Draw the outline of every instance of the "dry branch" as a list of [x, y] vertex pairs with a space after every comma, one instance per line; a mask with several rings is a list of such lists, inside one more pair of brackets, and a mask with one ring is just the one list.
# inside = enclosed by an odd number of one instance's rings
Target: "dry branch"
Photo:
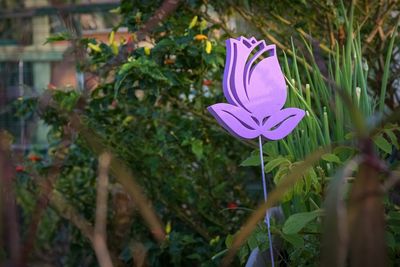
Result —
[[[137, 206], [140, 213], [150, 229], [151, 232], [156, 240], [160, 242], [165, 239], [164, 227], [155, 212], [152, 208], [149, 201], [143, 193], [141, 188], [135, 181], [130, 169], [120, 160], [114, 156], [111, 157], [110, 169], [112, 174], [131, 196]], [[77, 131], [95, 154], [99, 154], [103, 151], [109, 150], [104, 143], [100, 136], [82, 123], [81, 118], [77, 114], [72, 115], [71, 126]]]
[[108, 187], [108, 171], [111, 159], [110, 154], [104, 153], [99, 156], [99, 171], [97, 190], [96, 218], [95, 225], [93, 242], [93, 246], [100, 266], [103, 267], [111, 267], [113, 266], [107, 245], [107, 235], [106, 231], [107, 217], [107, 209]]

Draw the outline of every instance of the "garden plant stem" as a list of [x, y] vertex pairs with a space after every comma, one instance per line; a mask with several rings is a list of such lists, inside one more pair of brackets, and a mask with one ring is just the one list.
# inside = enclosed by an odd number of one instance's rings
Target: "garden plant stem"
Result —
[[[268, 195], [264, 168], [263, 150], [262, 143], [262, 138], [260, 134], [259, 139], [259, 148], [260, 154], [261, 170], [263, 186], [264, 197], [264, 201], [267, 202]], [[270, 219], [268, 211], [266, 213], [265, 222], [267, 226], [268, 237], [269, 243], [269, 247], [271, 263], [271, 266], [274, 267], [274, 256], [273, 251], [271, 234], [270, 227]]]

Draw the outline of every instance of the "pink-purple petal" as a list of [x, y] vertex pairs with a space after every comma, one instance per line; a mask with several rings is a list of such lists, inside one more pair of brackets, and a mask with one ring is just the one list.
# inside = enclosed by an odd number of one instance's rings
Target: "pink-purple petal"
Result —
[[[229, 104], [219, 103], [208, 108], [209, 110], [222, 126], [235, 136], [247, 139], [251, 139], [262, 135], [271, 140], [277, 140], [285, 137], [293, 130], [304, 116], [304, 111], [299, 109], [293, 108], [282, 109], [286, 101], [287, 93], [285, 80], [277, 58], [276, 49], [275, 45], [266, 45], [264, 40], [258, 41], [253, 37], [251, 38], [240, 37], [236, 39], [229, 39], [226, 41], [227, 49], [226, 61], [223, 82], [224, 94]], [[256, 64], [258, 60], [262, 55], [267, 56]], [[250, 56], [253, 51], [254, 55]]]
[[240, 41], [235, 39], [227, 39], [226, 44], [227, 50], [226, 63], [223, 82], [224, 94], [229, 103], [242, 107], [246, 109], [248, 103], [248, 99], [246, 95], [244, 79], [243, 75], [246, 61], [248, 57], [252, 50], [248, 48]]
[[305, 114], [304, 110], [299, 109], [295, 108], [287, 108], [277, 112], [273, 114], [268, 118], [267, 118], [265, 123], [262, 129], [262, 133], [264, 137], [270, 140], [278, 140], [283, 138], [290, 134], [298, 124], [304, 116]]
[[247, 108], [258, 118], [265, 117], [282, 108], [286, 100], [287, 95], [285, 79], [279, 65], [276, 55], [264, 59], [251, 69], [249, 75], [249, 83], [247, 87], [247, 92], [250, 104]]
[[260, 134], [259, 127], [256, 122], [252, 119], [250, 114], [245, 110], [239, 107], [232, 105], [223, 103], [219, 103], [208, 107], [209, 112], [214, 116], [220, 125], [221, 125], [232, 134], [240, 138], [249, 139], [257, 138]]

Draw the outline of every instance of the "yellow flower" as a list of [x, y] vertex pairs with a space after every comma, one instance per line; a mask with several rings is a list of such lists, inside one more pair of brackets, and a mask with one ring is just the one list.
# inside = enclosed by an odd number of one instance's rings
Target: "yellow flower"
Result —
[[203, 19], [204, 20], [201, 20], [199, 28], [201, 32], [202, 31], [205, 29], [206, 29], [207, 25], [207, 21]]
[[109, 43], [110, 45], [114, 43], [115, 33], [116, 32], [112, 31], [111, 32], [109, 36]]
[[149, 56], [151, 52], [151, 49], [148, 47], [144, 47], [144, 51], [145, 55]]
[[114, 55], [117, 55], [119, 51], [117, 43], [115, 41], [115, 31], [111, 31], [110, 35], [109, 36], [109, 43], [111, 50]]
[[129, 115], [123, 120], [122, 124], [125, 126], [127, 126], [132, 120], [133, 122], [134, 117], [130, 115]]
[[118, 54], [119, 50], [118, 46], [115, 42], [110, 45], [110, 46], [113, 54], [116, 55]]
[[206, 42], [205, 50], [207, 54], [210, 54], [212, 50], [212, 45], [210, 41], [208, 39]]
[[197, 41], [207, 40], [209, 38], [205, 35], [201, 34], [196, 34], [198, 35], [195, 35], [194, 39]]
[[101, 52], [101, 49], [99, 44], [97, 44], [89, 43], [88, 46], [91, 50], [97, 52]]
[[196, 25], [198, 18], [198, 16], [194, 16], [191, 21], [189, 25], [189, 29], [191, 29]]
[[165, 232], [167, 235], [171, 232], [172, 228], [171, 221], [168, 221], [165, 227]]

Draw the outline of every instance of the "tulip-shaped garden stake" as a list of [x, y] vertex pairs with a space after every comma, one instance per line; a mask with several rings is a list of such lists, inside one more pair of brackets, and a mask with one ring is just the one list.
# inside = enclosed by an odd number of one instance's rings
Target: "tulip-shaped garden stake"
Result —
[[[286, 101], [287, 93], [285, 80], [277, 58], [275, 45], [266, 45], [264, 40], [258, 41], [253, 37], [249, 39], [243, 37], [236, 39], [228, 39], [226, 42], [227, 52], [223, 83], [223, 91], [228, 103], [218, 103], [207, 108], [213, 115], [217, 119], [218, 123], [236, 137], [246, 139], [254, 139], [258, 136], [264, 196], [265, 201], [267, 201], [267, 190], [265, 177], [262, 144], [262, 139], [273, 140], [278, 140], [287, 136], [297, 125], [306, 114], [303, 110], [295, 108], [283, 108]], [[270, 229], [270, 222], [268, 212], [265, 221], [267, 225], [271, 262], [274, 267], [274, 260]], [[259, 60], [262, 55], [265, 59]]]

